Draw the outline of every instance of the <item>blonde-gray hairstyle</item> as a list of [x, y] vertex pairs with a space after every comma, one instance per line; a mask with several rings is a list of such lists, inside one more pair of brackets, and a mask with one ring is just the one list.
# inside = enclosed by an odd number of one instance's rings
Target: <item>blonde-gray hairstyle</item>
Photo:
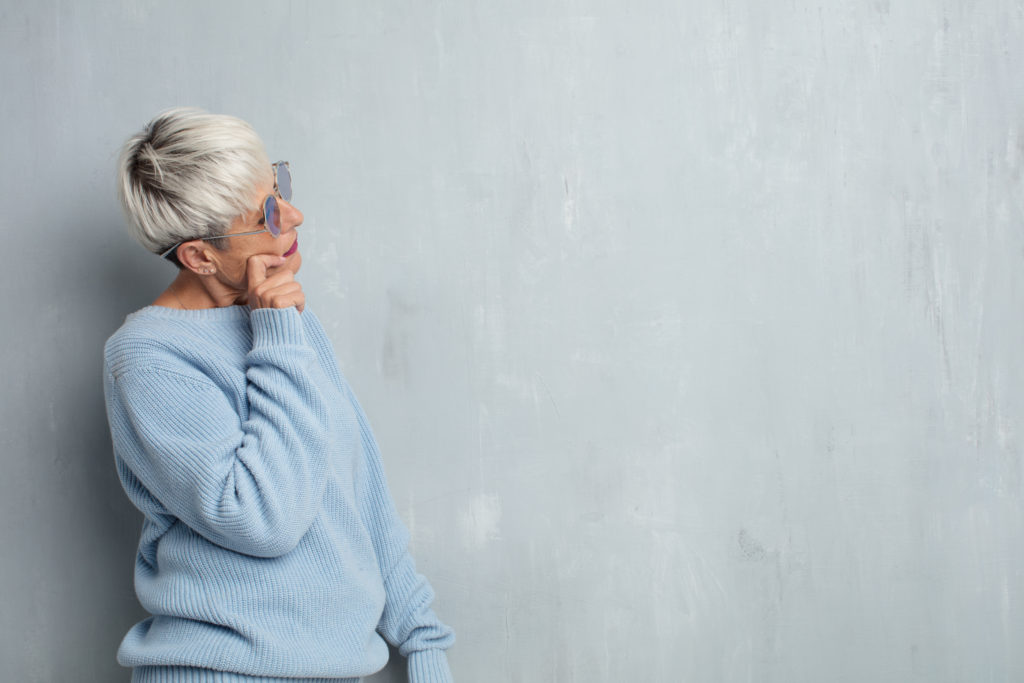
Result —
[[[163, 111], [124, 144], [118, 163], [118, 194], [134, 236], [150, 251], [159, 254], [178, 242], [224, 235], [237, 217], [252, 210], [253, 193], [258, 184], [272, 182], [272, 170], [263, 143], [249, 124], [235, 117], [208, 113], [200, 109], [181, 107]], [[217, 246], [225, 240], [215, 240], [210, 244]]]

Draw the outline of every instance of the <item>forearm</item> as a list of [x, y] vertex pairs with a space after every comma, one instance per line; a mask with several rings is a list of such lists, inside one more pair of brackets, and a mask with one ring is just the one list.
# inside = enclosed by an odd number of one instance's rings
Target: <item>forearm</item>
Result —
[[370, 528], [386, 591], [386, 603], [378, 628], [381, 634], [409, 659], [410, 680], [415, 681], [449, 681], [450, 677], [444, 651], [454, 643], [454, 631], [439, 620], [431, 606], [436, 595], [426, 578], [418, 572], [408, 548], [409, 532], [399, 517], [387, 485], [381, 456], [366, 416], [351, 390], [345, 387], [354, 407], [359, 425], [364, 457], [361, 491], [361, 509], [364, 520]]

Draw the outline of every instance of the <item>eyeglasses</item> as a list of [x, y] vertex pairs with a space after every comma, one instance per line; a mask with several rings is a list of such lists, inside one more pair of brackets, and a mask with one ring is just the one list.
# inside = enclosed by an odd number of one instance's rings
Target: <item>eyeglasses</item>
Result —
[[[292, 181], [289, 162], [285, 161], [278, 161], [272, 165], [274, 176], [274, 184], [272, 194], [267, 195], [262, 204], [263, 214], [262, 224], [266, 227], [260, 230], [238, 233], [231, 233], [219, 236], [195, 238], [206, 241], [231, 237], [253, 235], [268, 232], [275, 238], [281, 234], [280, 209], [277, 200], [278, 196], [285, 201], [290, 201], [292, 196]], [[183, 243], [190, 240], [182, 240], [159, 255], [165, 259]]]

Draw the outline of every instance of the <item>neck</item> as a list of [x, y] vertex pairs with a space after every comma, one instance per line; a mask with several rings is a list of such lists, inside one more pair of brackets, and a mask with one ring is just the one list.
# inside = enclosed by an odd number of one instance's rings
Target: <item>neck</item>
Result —
[[247, 303], [247, 292], [238, 290], [227, 285], [212, 276], [200, 276], [190, 270], [182, 269], [166, 291], [153, 303], [188, 310], [216, 308]]

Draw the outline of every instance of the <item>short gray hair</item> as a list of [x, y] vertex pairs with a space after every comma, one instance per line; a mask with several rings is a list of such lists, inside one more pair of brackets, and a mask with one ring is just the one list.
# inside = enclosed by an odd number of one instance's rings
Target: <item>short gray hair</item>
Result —
[[249, 124], [235, 117], [208, 113], [200, 109], [181, 107], [163, 111], [124, 144], [118, 161], [118, 194], [134, 236], [151, 252], [161, 253], [178, 242], [225, 234], [236, 218], [252, 210], [253, 191], [260, 183], [272, 181], [272, 171], [263, 143]]

